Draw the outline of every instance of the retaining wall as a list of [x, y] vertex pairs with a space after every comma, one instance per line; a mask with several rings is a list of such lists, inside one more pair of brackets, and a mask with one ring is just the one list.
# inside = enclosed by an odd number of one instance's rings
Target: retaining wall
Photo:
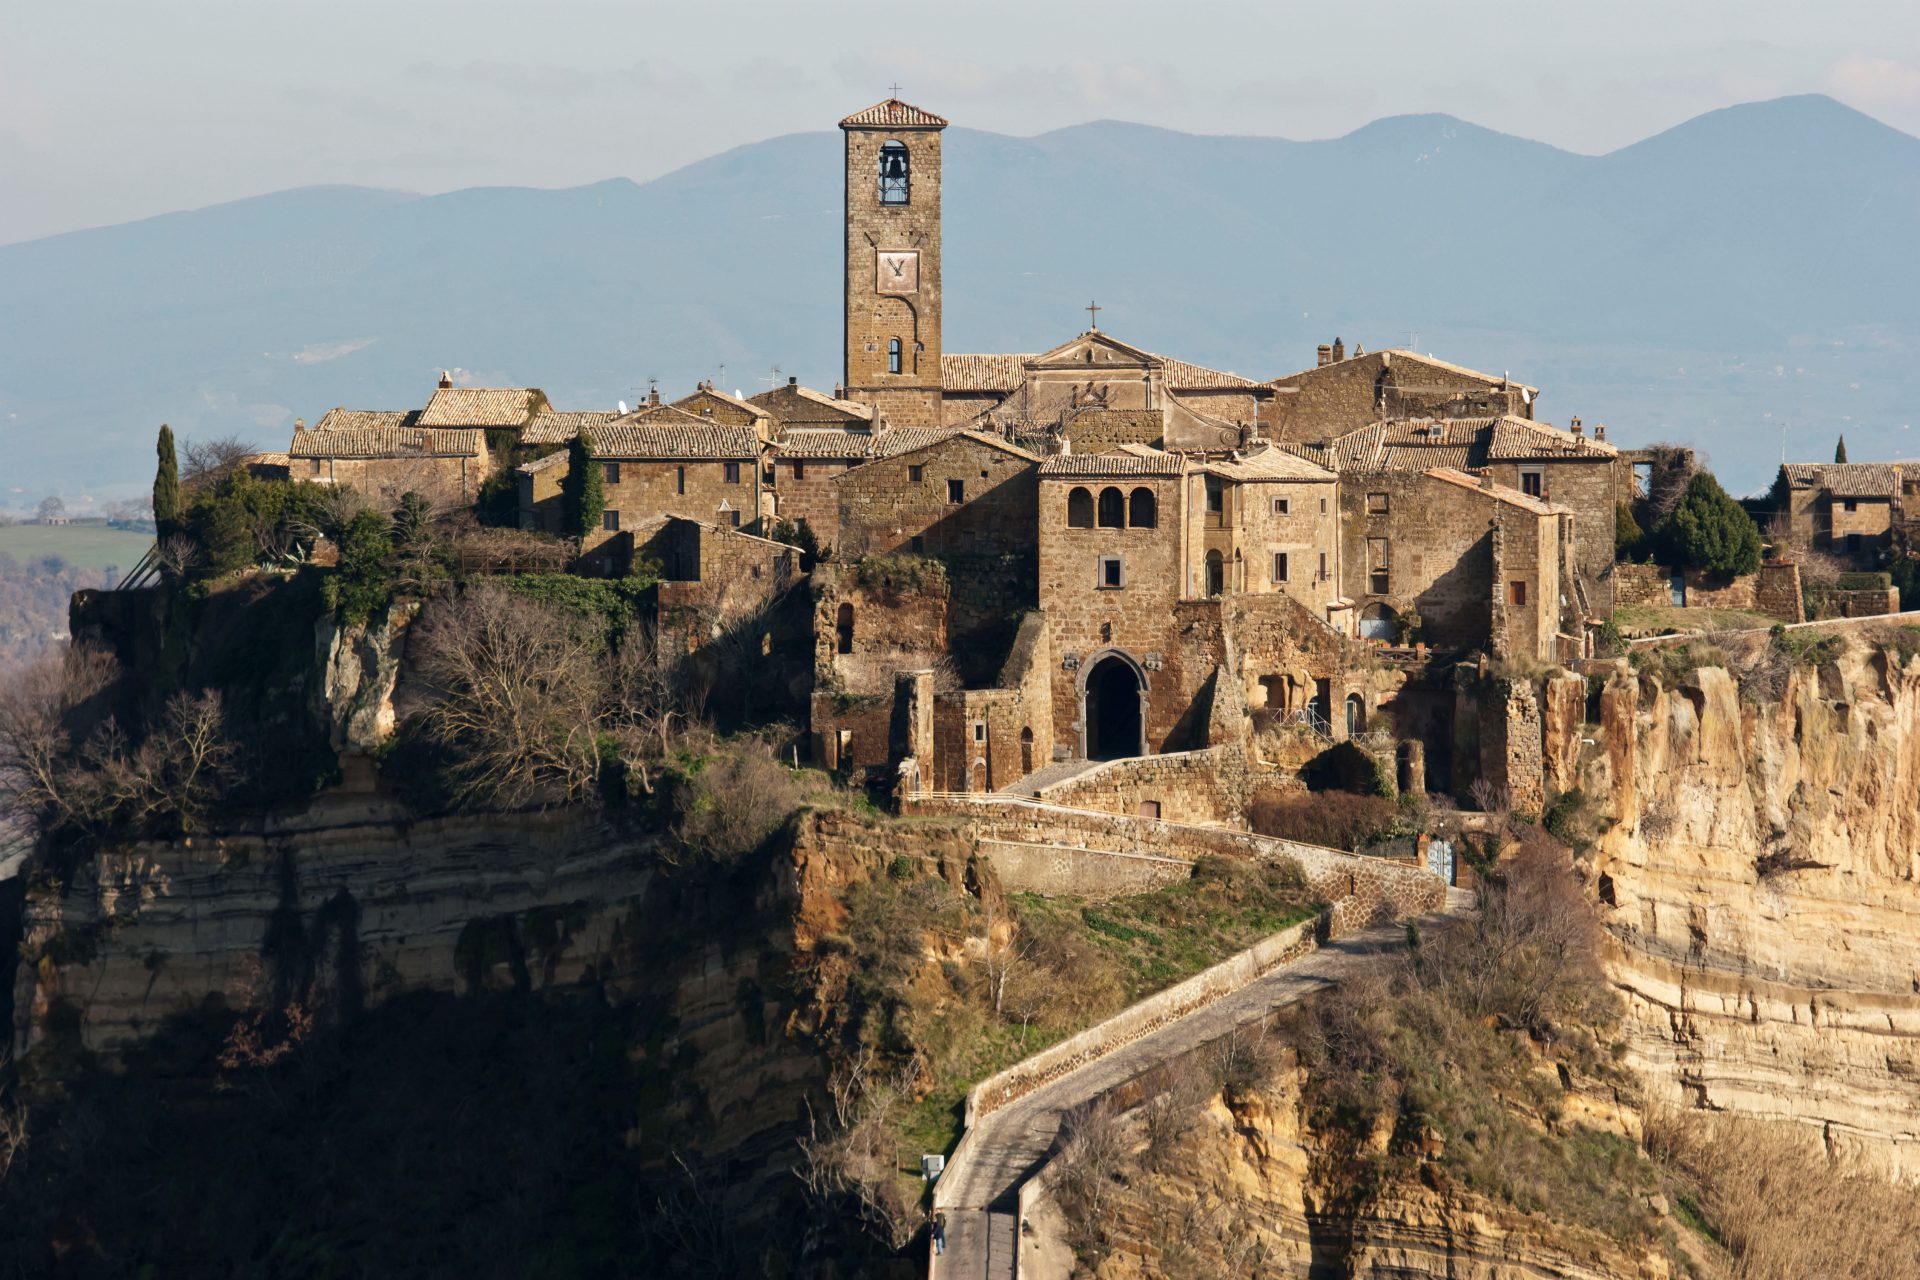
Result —
[[1245, 811], [1250, 788], [1245, 751], [1237, 746], [1222, 746], [1194, 751], [1141, 756], [1108, 762], [1042, 790], [1039, 799], [1052, 804], [1131, 816], [1140, 814], [1144, 805], [1154, 805], [1160, 818], [1177, 822], [1238, 822]]
[[1029, 892], [1047, 896], [1070, 896], [1098, 900], [1141, 893], [1191, 878], [1193, 860], [1145, 853], [1086, 848], [1074, 845], [981, 838], [979, 843], [980, 852], [988, 857], [1003, 887], [1011, 892]]

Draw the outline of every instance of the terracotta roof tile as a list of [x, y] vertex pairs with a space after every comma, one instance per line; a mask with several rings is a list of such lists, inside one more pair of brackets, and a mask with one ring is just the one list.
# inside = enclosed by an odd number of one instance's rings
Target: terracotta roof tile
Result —
[[840, 128], [878, 126], [902, 128], [944, 128], [949, 124], [946, 119], [895, 98], [890, 98], [849, 116], [840, 121]]
[[1013, 391], [1024, 382], [1026, 363], [1036, 357], [1030, 354], [943, 354], [940, 363], [943, 388], [951, 392], [984, 391]]
[[1177, 476], [1184, 473], [1185, 461], [1180, 455], [1125, 447], [1112, 453], [1065, 455], [1048, 457], [1040, 463], [1039, 475], [1048, 478], [1147, 476]]
[[1277, 383], [1300, 378], [1355, 360], [1374, 358], [1385, 355], [1397, 361], [1411, 361], [1484, 383], [1490, 387], [1504, 386], [1536, 395], [1539, 388], [1499, 375], [1493, 375], [1439, 359], [1430, 355], [1403, 349], [1386, 349], [1368, 352], [1357, 352], [1340, 361], [1279, 376], [1270, 381]]
[[1483, 486], [1479, 477], [1453, 468], [1436, 467], [1428, 469], [1425, 474], [1434, 479], [1479, 492], [1489, 499], [1539, 515], [1561, 514], [1565, 509], [1527, 495], [1516, 489], [1496, 484], [1490, 488]]
[[654, 414], [636, 422], [634, 415], [588, 429], [597, 455], [609, 459], [654, 459], [733, 460], [756, 459], [760, 453], [760, 439], [752, 428], [720, 424], [685, 415], [692, 423], [664, 421], [662, 415]]
[[417, 425], [418, 411], [357, 411], [336, 407], [327, 412], [307, 433], [315, 432], [366, 429], [380, 429], [403, 426]]
[[1909, 472], [1920, 473], [1920, 463], [1834, 463], [1828, 464], [1790, 463], [1782, 465], [1790, 484], [1800, 488], [1808, 486], [1842, 497], [1894, 497], [1900, 494], [1903, 475]]
[[547, 410], [537, 414], [521, 433], [519, 442], [524, 445], [552, 445], [569, 443], [582, 427], [597, 428], [613, 420], [618, 415], [609, 411], [557, 411]]
[[1618, 450], [1612, 444], [1543, 423], [1511, 416], [1494, 421], [1487, 447], [1487, 457], [1501, 460], [1548, 457], [1572, 457], [1609, 458], [1617, 456]]
[[525, 425], [533, 414], [536, 404], [545, 398], [537, 388], [488, 389], [484, 388], [443, 388], [436, 390], [421, 414], [419, 425], [429, 427], [517, 428]]
[[289, 458], [353, 458], [368, 459], [414, 457], [478, 457], [484, 450], [483, 432], [477, 429], [433, 429], [396, 425], [384, 425], [297, 432], [288, 450]]
[[1283, 481], [1335, 482], [1338, 478], [1335, 472], [1279, 447], [1270, 447], [1244, 456], [1205, 463], [1200, 469], [1229, 479], [1248, 482]]

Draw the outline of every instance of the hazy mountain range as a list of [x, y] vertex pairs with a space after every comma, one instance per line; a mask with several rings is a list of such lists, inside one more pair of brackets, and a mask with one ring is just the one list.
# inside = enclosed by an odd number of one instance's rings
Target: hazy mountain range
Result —
[[[951, 128], [945, 149], [946, 350], [1040, 351], [1080, 332], [1097, 297], [1102, 328], [1145, 348], [1263, 378], [1309, 366], [1318, 341], [1408, 346], [1541, 385], [1543, 416], [1608, 422], [1615, 441], [1693, 440], [1737, 489], [1765, 486], [1789, 428], [1795, 457], [1826, 458], [1843, 430], [1853, 459], [1920, 454], [1909, 429], [1920, 394], [1920, 141], [1822, 97], [1798, 97], [1716, 111], [1607, 156], [1585, 157], [1436, 115], [1387, 118], [1331, 142], [1198, 135], [1103, 121], [1025, 139]], [[154, 428], [164, 419], [188, 436], [236, 433], [281, 448], [297, 414], [311, 422], [332, 405], [396, 409], [422, 404], [442, 367], [478, 383], [541, 385], [559, 408], [608, 408], [642, 394], [651, 376], [676, 395], [703, 376], [752, 394], [780, 371], [825, 388], [837, 379], [840, 341], [840, 140], [831, 128], [747, 145], [642, 185], [621, 178], [570, 190], [472, 189], [431, 197], [352, 187], [309, 188], [0, 248], [0, 504], [23, 505], [54, 489], [74, 500], [146, 482]]]

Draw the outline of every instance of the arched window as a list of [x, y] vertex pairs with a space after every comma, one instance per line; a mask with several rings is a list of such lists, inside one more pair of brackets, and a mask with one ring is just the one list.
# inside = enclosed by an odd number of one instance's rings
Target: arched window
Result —
[[1132, 491], [1130, 498], [1129, 525], [1138, 528], [1155, 528], [1157, 520], [1157, 506], [1155, 494], [1150, 488], [1140, 487]]
[[1083, 487], [1076, 487], [1068, 494], [1067, 511], [1068, 526], [1074, 528], [1092, 528], [1094, 524], [1094, 502], [1090, 491]]
[[899, 338], [894, 338], [889, 341], [888, 348], [888, 372], [892, 374], [900, 374], [903, 370], [903, 360], [902, 343]]
[[1365, 731], [1366, 719], [1364, 701], [1358, 694], [1351, 694], [1346, 700], [1346, 727], [1349, 738], [1359, 735]]
[[1103, 528], [1123, 528], [1125, 523], [1125, 500], [1121, 491], [1115, 487], [1107, 487], [1101, 491], [1098, 501], [1098, 525]]
[[1210, 598], [1221, 596], [1224, 590], [1224, 560], [1219, 550], [1209, 550], [1205, 557], [1205, 595]]
[[878, 187], [880, 203], [884, 205], [905, 205], [910, 203], [910, 157], [907, 147], [898, 141], [887, 141], [880, 149], [878, 164]]
[[853, 605], [844, 602], [838, 608], [836, 618], [837, 651], [841, 654], [849, 654], [853, 653], [854, 614]]

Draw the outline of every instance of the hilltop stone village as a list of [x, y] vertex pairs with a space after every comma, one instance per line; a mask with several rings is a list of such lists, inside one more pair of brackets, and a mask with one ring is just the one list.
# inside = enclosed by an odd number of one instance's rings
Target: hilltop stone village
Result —
[[[1296, 770], [1334, 743], [1359, 743], [1402, 788], [1460, 794], [1481, 778], [1538, 799], [1542, 708], [1522, 694], [1496, 705], [1461, 692], [1460, 659], [1480, 674], [1575, 665], [1621, 648], [1616, 609], [1730, 609], [1789, 624], [1806, 620], [1800, 558], [1813, 554], [1871, 571], [1902, 525], [1904, 504], [1920, 481], [1893, 464], [1784, 467], [1773, 555], [1747, 573], [1716, 573], [1619, 559], [1618, 521], [1671, 503], [1694, 469], [1687, 449], [1626, 447], [1602, 426], [1542, 421], [1539, 388], [1409, 350], [1322, 343], [1303, 370], [1261, 380], [1150, 352], [1090, 324], [1044, 353], [958, 354], [943, 345], [942, 117], [891, 98], [839, 122], [845, 139], [845, 377], [829, 391], [788, 383], [747, 398], [706, 381], [684, 396], [605, 411], [556, 408], [539, 389], [438, 385], [420, 410], [333, 410], [254, 467], [391, 501], [411, 491], [446, 509], [491, 500], [524, 530], [579, 534], [577, 574], [659, 574], [657, 633], [678, 657], [753, 618], [767, 662], [798, 652], [813, 761], [902, 794], [1057, 788], [1093, 762], [1142, 757], [1118, 802], [1203, 816], [1230, 808], [1193, 797], [1236, 769]], [[1870, 571], [1822, 596], [1835, 613], [1895, 612], [1898, 594]], [[603, 481], [595, 528], [571, 528], [568, 472], [588, 457]], [[1198, 751], [1207, 767], [1177, 777], [1173, 765]]]

